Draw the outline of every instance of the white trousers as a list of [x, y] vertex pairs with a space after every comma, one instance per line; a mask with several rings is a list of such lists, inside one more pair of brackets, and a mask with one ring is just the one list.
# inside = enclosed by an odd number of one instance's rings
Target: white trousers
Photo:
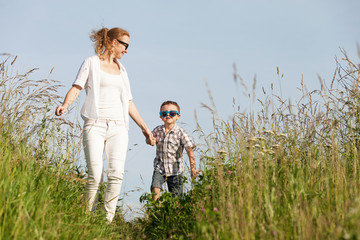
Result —
[[88, 211], [95, 211], [98, 200], [98, 192], [103, 180], [103, 154], [105, 151], [107, 162], [107, 184], [104, 196], [104, 206], [106, 213], [106, 217], [109, 222], [113, 220], [120, 192], [124, 173], [125, 161], [128, 145], [128, 132], [123, 122], [111, 120], [87, 120], [84, 125], [83, 140], [84, 149], [88, 172], [88, 177], [85, 189], [85, 198], [88, 202]]

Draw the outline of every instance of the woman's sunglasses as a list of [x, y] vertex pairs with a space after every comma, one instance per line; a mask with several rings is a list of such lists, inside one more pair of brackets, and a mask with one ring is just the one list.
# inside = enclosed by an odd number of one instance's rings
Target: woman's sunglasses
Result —
[[121, 41], [117, 39], [116, 39], [118, 42], [124, 46], [125, 46], [125, 49], [126, 51], [129, 46], [129, 44], [125, 42]]
[[179, 113], [178, 111], [160, 111], [160, 117], [164, 118], [165, 117], [169, 115], [170, 117], [174, 117], [180, 114]]

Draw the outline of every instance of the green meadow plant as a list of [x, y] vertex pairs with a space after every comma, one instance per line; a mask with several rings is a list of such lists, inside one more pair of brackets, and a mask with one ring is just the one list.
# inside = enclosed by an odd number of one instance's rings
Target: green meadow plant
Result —
[[[301, 86], [302, 98], [294, 104], [273, 94], [260, 101], [262, 108], [259, 112], [236, 112], [231, 120], [221, 120], [216, 116], [215, 106], [205, 106], [213, 113], [214, 130], [209, 134], [205, 134], [199, 126], [205, 145], [201, 157], [205, 169], [203, 175], [195, 185], [194, 191], [198, 191], [198, 204], [200, 211], [196, 218], [198, 227], [194, 230], [197, 234], [197, 239], [359, 239], [359, 223], [359, 140], [360, 110], [359, 97], [360, 65], [352, 62], [343, 50], [344, 57], [338, 62], [330, 87], [320, 78], [321, 89], [309, 92], [303, 84]], [[235, 79], [243, 80], [235, 73]]]
[[[84, 186], [84, 175], [77, 165], [79, 148], [77, 140], [80, 134], [78, 126], [65, 118], [54, 118], [54, 109], [60, 98], [57, 94], [60, 85], [55, 81], [49, 79], [35, 80], [30, 79], [33, 69], [24, 74], [12, 73], [16, 58], [8, 55], [0, 65], [0, 159], [0, 239], [101, 239], [113, 237], [120, 239], [128, 239], [124, 233], [129, 224], [106, 225], [102, 211], [92, 214], [86, 213], [82, 198]], [[123, 216], [119, 214], [115, 217], [118, 224], [124, 222]]]
[[[158, 201], [154, 201], [151, 194], [143, 194], [140, 199], [140, 202], [143, 203], [146, 210], [145, 217], [137, 220], [137, 223], [142, 227], [141, 236], [145, 236], [148, 239], [187, 239], [193, 236], [193, 228], [196, 223], [195, 213], [194, 209], [196, 209], [196, 198], [190, 193], [184, 195], [184, 197], [173, 197], [171, 193], [164, 191]], [[187, 179], [184, 179], [184, 183], [186, 183]]]
[[[299, 89], [303, 96], [293, 104], [288, 100], [284, 100], [273, 93], [261, 100], [257, 99], [262, 108], [256, 112], [253, 101], [250, 113], [237, 111], [230, 120], [221, 120], [216, 111], [216, 105], [210, 94], [211, 106], [202, 105], [212, 113], [213, 129], [210, 133], [205, 133], [198, 121], [198, 130], [203, 144], [200, 148], [200, 154], [203, 171], [199, 178], [191, 182], [191, 187], [183, 198], [172, 198], [170, 194], [164, 192], [159, 203], [152, 201], [151, 195], [145, 194], [140, 198], [145, 208], [145, 216], [134, 221], [139, 230], [132, 238], [155, 239], [358, 239], [360, 234], [359, 227], [360, 217], [359, 152], [360, 108], [359, 97], [360, 65], [352, 62], [343, 50], [344, 57], [339, 61], [332, 80], [328, 86], [323, 79], [319, 78], [321, 89], [312, 91], [308, 91], [302, 81]], [[255, 100], [255, 79], [251, 93], [247, 93], [250, 99]], [[235, 72], [235, 79], [247, 88], [241, 77]]]
[[[215, 102], [209, 91], [211, 105], [202, 105], [211, 112], [213, 128], [208, 134], [201, 127], [201, 123], [197, 122], [197, 130], [201, 140], [199, 152], [203, 173], [196, 179], [189, 180], [190, 187], [182, 198], [173, 198], [170, 193], [163, 192], [159, 202], [154, 202], [149, 194], [144, 194], [140, 199], [144, 206], [144, 215], [129, 222], [125, 221], [121, 211], [117, 211], [114, 222], [108, 226], [105, 222], [104, 212], [100, 210], [92, 214], [86, 213], [83, 198], [85, 176], [78, 164], [80, 145], [81, 126], [66, 118], [55, 118], [53, 110], [60, 100], [57, 92], [60, 85], [51, 79], [30, 80], [33, 69], [24, 74], [12, 73], [16, 58], [9, 56], [0, 64], [0, 221], [0, 239], [360, 239], [360, 159], [359, 155], [360, 141], [360, 65], [350, 60], [344, 50], [343, 57], [336, 61], [337, 67], [331, 80], [326, 81], [319, 77], [320, 89], [308, 91], [302, 80], [299, 89], [302, 97], [294, 102], [272, 93], [260, 99], [255, 97], [256, 79], [250, 93], [244, 81], [235, 70], [234, 79], [243, 86], [250, 101], [250, 112], [241, 112], [239, 106], [230, 120], [222, 120], [218, 115]], [[278, 71], [278, 79], [284, 78]]]

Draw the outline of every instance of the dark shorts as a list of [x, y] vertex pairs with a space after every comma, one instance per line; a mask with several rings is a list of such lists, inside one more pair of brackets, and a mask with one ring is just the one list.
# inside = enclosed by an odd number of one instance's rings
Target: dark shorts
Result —
[[162, 189], [163, 184], [166, 182], [168, 187], [169, 192], [175, 197], [178, 197], [183, 195], [183, 185], [182, 176], [180, 175], [169, 176], [167, 177], [159, 172], [159, 170], [155, 169], [153, 173], [151, 186], [151, 190], [154, 188], [158, 188]]

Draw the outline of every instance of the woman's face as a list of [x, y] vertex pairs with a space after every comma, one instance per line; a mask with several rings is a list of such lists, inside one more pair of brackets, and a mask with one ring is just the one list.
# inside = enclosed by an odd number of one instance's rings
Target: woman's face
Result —
[[124, 54], [128, 52], [127, 51], [126, 49], [129, 44], [129, 37], [125, 35], [123, 36], [113, 40], [114, 50], [115, 58], [120, 59], [121, 59]]

